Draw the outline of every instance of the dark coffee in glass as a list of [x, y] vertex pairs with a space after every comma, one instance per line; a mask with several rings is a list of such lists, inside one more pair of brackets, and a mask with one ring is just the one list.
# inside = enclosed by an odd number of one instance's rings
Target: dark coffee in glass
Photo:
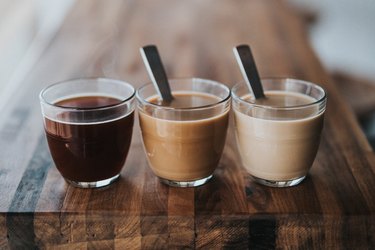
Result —
[[80, 79], [52, 85], [41, 92], [41, 102], [44, 118], [45, 130], [50, 151], [57, 168], [63, 177], [70, 183], [79, 187], [101, 187], [111, 183], [117, 179], [124, 164], [128, 153], [132, 136], [132, 131], [134, 120], [134, 90], [131, 85], [120, 81], [105, 79]]

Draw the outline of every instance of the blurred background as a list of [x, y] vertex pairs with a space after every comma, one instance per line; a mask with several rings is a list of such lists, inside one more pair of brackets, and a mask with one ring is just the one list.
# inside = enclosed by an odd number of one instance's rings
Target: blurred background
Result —
[[[354, 1], [350, 0], [286, 0], [296, 10], [304, 21], [313, 47], [323, 64], [354, 111], [371, 144], [375, 147], [375, 34], [373, 26], [375, 22], [375, 1], [371, 0]], [[76, 0], [0, 0], [0, 109], [3, 109], [11, 96], [18, 89], [28, 73], [54, 38], [66, 16], [73, 7]]]
[[323, 64], [332, 77], [339, 89], [353, 109], [372, 147], [375, 148], [375, 34], [373, 26], [375, 23], [375, 1], [371, 0], [351, 1], [353, 0], [342, 0], [338, 1], [332, 0], [287, 0], [300, 14], [305, 19], [308, 29], [310, 39], [312, 46]]

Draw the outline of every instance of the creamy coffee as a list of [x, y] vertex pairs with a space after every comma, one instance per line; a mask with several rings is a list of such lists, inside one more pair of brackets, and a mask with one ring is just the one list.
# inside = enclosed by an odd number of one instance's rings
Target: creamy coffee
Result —
[[[316, 102], [317, 100], [309, 96], [303, 94], [281, 91], [266, 91], [266, 99], [253, 101], [250, 96], [244, 96], [240, 99], [253, 103], [240, 111], [237, 107], [234, 111], [238, 146], [243, 164], [250, 174], [258, 178], [274, 181], [280, 181], [291, 180], [302, 177], [306, 175], [313, 162], [317, 152], [319, 144], [321, 131], [323, 126], [323, 112], [319, 112], [318, 106], [298, 108], [296, 107]], [[290, 107], [293, 106], [293, 110], [277, 109], [281, 107]], [[255, 105], [263, 105], [258, 107]]]
[[218, 103], [221, 99], [213, 95], [209, 94], [193, 92], [181, 92], [179, 93], [173, 93], [174, 99], [171, 103], [162, 103], [156, 96], [150, 98], [146, 100], [151, 103], [159, 105], [165, 109], [172, 108], [180, 108], [181, 112], [174, 110], [173, 117], [168, 115], [168, 111], [164, 110], [164, 116], [157, 118], [157, 108], [139, 110], [139, 118], [144, 145], [148, 160], [150, 166], [156, 175], [167, 180], [180, 181], [190, 181], [202, 179], [212, 175], [219, 162], [224, 147], [228, 122], [228, 109], [222, 113], [216, 114], [210, 109], [201, 108], [192, 112], [187, 111], [188, 108], [204, 107], [210, 105]]

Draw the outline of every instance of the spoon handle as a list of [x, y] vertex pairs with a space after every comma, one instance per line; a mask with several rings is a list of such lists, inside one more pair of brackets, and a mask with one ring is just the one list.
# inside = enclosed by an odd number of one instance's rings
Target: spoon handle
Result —
[[240, 67], [242, 74], [248, 85], [251, 88], [254, 95], [255, 99], [263, 98], [265, 97], [260, 79], [252, 53], [250, 47], [247, 45], [240, 45], [232, 49], [236, 58], [236, 59]]
[[149, 45], [139, 49], [149, 75], [158, 93], [164, 101], [170, 102], [173, 98], [166, 74], [160, 57], [156, 45]]

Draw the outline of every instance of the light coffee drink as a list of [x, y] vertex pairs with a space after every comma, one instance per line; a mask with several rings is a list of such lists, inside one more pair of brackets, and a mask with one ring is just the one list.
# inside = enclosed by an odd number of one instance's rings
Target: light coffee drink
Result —
[[[223, 150], [228, 122], [228, 111], [213, 117], [197, 120], [191, 112], [185, 116], [182, 121], [178, 121], [155, 118], [151, 114], [146, 111], [140, 111], [139, 116], [145, 148], [147, 152], [150, 165], [157, 176], [170, 180], [181, 181], [202, 179], [212, 174], [218, 163]], [[187, 93], [181, 94], [174, 94], [174, 100], [167, 107], [182, 108], [190, 108], [217, 103], [220, 99], [213, 96], [193, 93]], [[147, 100], [151, 103], [159, 103], [158, 97]]]
[[230, 90], [220, 83], [201, 79], [182, 79], [180, 80], [171, 80], [170, 83], [174, 100], [169, 103], [163, 102], [155, 92], [152, 85], [146, 85], [137, 91], [137, 96], [139, 103], [139, 119], [144, 146], [149, 164], [154, 173], [165, 183], [174, 186], [195, 186], [202, 185], [210, 179], [220, 160], [225, 142], [230, 104]]
[[[268, 117], [267, 114], [261, 114], [256, 118], [235, 110], [235, 122], [237, 131], [237, 141], [244, 165], [249, 167], [246, 169], [253, 175], [263, 179], [272, 180], [290, 180], [305, 175], [310, 167], [315, 157], [319, 143], [319, 137], [323, 124], [323, 113], [312, 115], [312, 111], [301, 111], [298, 115], [287, 113], [274, 113], [277, 117]], [[263, 102], [254, 102], [269, 106], [284, 106], [289, 101], [298, 105], [304, 105], [312, 102], [316, 100], [303, 95], [281, 93], [279, 92], [265, 91], [267, 98]], [[244, 97], [245, 101], [250, 100], [250, 97]], [[301, 119], [295, 119], [297, 115]], [[272, 118], [272, 120], [266, 119]]]
[[236, 85], [232, 91], [235, 123], [237, 142], [243, 165], [256, 181], [263, 184], [276, 187], [297, 185], [304, 179], [313, 163], [319, 146], [320, 136], [323, 126], [323, 119], [325, 108], [326, 98], [324, 90], [315, 84], [291, 79], [269, 79], [263, 81], [266, 98], [254, 100], [247, 90], [245, 85]]

